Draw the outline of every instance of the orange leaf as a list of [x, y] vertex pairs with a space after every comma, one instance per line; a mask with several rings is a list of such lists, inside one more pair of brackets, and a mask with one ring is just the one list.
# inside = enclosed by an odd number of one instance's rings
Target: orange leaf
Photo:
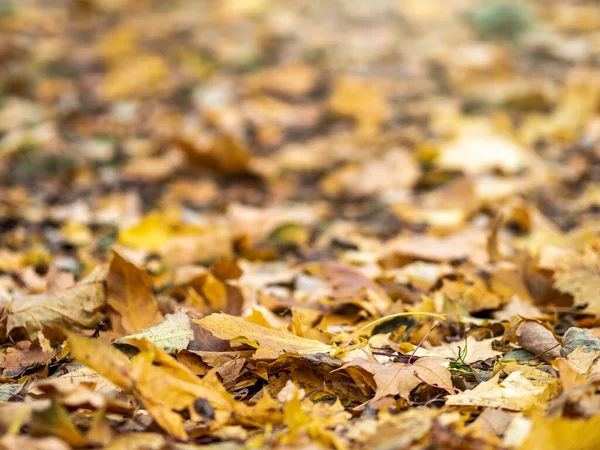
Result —
[[153, 326], [162, 321], [162, 316], [158, 309], [157, 303], [152, 292], [152, 282], [148, 274], [123, 258], [114, 251], [107, 279], [108, 303], [113, 310], [109, 315], [115, 331], [122, 335], [136, 333]]

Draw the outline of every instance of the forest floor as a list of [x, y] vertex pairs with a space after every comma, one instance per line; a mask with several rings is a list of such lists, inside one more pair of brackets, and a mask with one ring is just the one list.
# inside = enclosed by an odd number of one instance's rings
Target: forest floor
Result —
[[267, 448], [280, 449], [483, 449], [596, 450], [600, 441], [600, 5], [599, 1], [519, 0], [220, 0], [0, 0], [0, 450], [93, 448], [162, 450]]

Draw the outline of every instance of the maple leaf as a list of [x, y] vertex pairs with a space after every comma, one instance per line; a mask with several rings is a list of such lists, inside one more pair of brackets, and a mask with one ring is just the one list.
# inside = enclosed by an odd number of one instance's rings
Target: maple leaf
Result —
[[431, 357], [423, 357], [418, 359], [412, 364], [404, 364], [398, 363], [390, 365], [384, 365], [374, 361], [360, 360], [351, 361], [342, 367], [359, 367], [373, 374], [377, 387], [375, 394], [371, 402], [375, 401], [389, 395], [399, 395], [404, 399], [409, 400], [409, 396], [413, 389], [422, 383], [424, 383], [447, 390], [450, 392], [454, 390], [452, 383], [451, 375], [448, 369], [448, 362], [445, 358]]

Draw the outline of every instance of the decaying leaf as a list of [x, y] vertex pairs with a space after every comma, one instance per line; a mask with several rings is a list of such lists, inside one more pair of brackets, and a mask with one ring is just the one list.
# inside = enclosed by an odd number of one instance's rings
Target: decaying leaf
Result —
[[167, 353], [174, 353], [175, 351], [185, 349], [194, 337], [194, 333], [188, 316], [180, 310], [175, 313], [166, 315], [163, 321], [153, 327], [143, 330], [139, 333], [126, 336], [114, 342], [116, 344], [127, 344], [130, 342], [135, 342], [139, 339], [144, 338], [148, 339], [154, 345]]

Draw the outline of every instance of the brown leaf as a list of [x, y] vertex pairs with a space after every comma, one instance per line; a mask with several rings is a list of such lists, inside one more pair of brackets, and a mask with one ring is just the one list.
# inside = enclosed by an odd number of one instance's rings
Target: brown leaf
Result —
[[148, 274], [123, 258], [117, 253], [113, 251], [113, 258], [111, 262], [107, 279], [107, 291], [108, 303], [113, 311], [109, 313], [114, 330], [121, 335], [137, 333], [153, 326], [162, 321], [162, 316], [158, 309], [158, 305], [152, 292], [152, 282]]
[[352, 361], [343, 367], [360, 367], [373, 374], [377, 387], [375, 395], [371, 401], [373, 402], [389, 395], [399, 395], [404, 399], [408, 400], [412, 390], [423, 382], [452, 392], [452, 381], [450, 373], [448, 369], [448, 362], [445, 358], [431, 357], [418, 358], [412, 365], [398, 363], [390, 365], [385, 365], [372, 361], [363, 360], [361, 361]]
[[33, 344], [28, 341], [21, 341], [14, 347], [10, 347], [6, 348], [4, 353], [1, 357], [0, 366], [3, 370], [2, 377], [7, 378], [12, 378], [20, 376], [26, 370], [32, 367], [47, 364], [53, 359], [56, 353], [55, 351], [46, 352], [41, 348], [39, 344]]
[[16, 297], [8, 308], [7, 333], [22, 328], [31, 341], [37, 340], [39, 332], [46, 328], [54, 328], [79, 326], [89, 328], [94, 328], [103, 317], [103, 310], [106, 304], [105, 278], [106, 266], [98, 266], [95, 270], [77, 284], [69, 288], [59, 291], [21, 297]]
[[547, 361], [560, 357], [560, 344], [551, 331], [540, 323], [529, 320], [524, 320], [518, 327], [516, 331], [519, 345], [533, 353], [535, 355]]
[[334, 299], [338, 302], [356, 302], [356, 299], [364, 299], [364, 301], [358, 303], [374, 316], [379, 315], [386, 315], [391, 307], [392, 301], [383, 288], [357, 270], [339, 262], [327, 261], [319, 265], [320, 271], [325, 278], [332, 283], [334, 291]]

